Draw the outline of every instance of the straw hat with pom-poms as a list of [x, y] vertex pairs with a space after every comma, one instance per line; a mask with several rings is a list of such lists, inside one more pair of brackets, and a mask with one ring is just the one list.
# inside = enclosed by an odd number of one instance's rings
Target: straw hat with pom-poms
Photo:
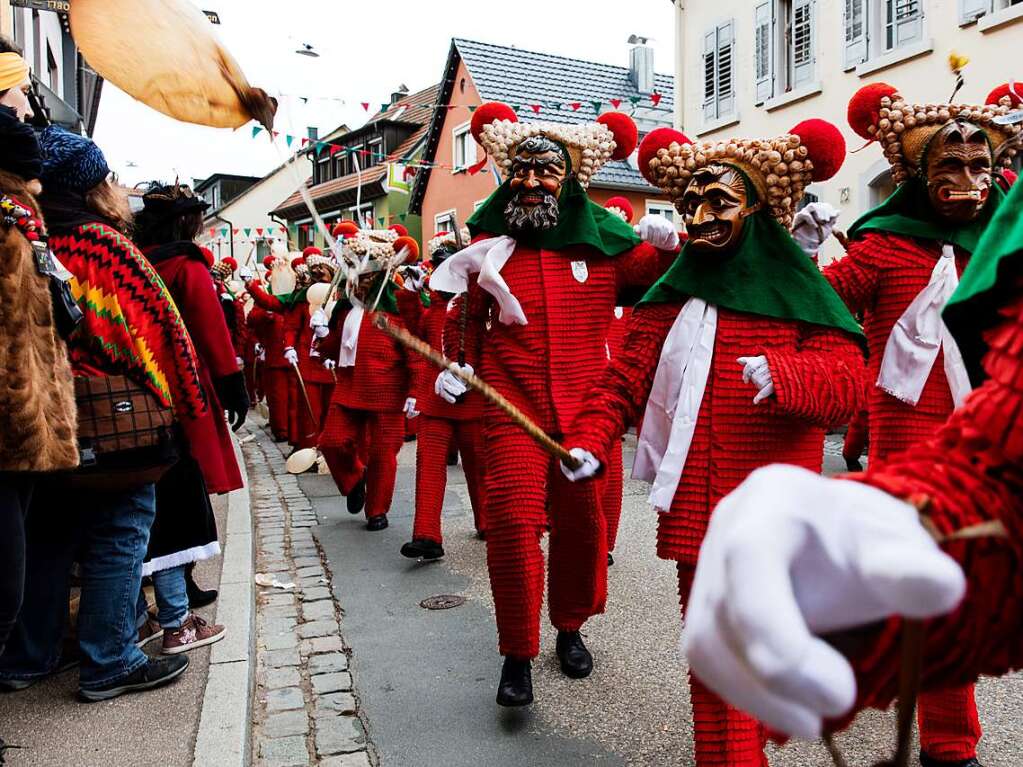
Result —
[[901, 184], [920, 172], [926, 150], [933, 138], [950, 122], [958, 120], [976, 125], [987, 135], [997, 163], [1008, 166], [1017, 152], [1016, 146], [1021, 126], [1002, 123], [998, 120], [1013, 111], [1012, 93], [1007, 85], [993, 91], [986, 105], [942, 104], [912, 104], [906, 101], [894, 87], [879, 82], [861, 88], [850, 101], [848, 111], [849, 124], [857, 134], [869, 141], [879, 142], [891, 167], [894, 182]]
[[632, 118], [621, 112], [606, 113], [591, 123], [570, 124], [547, 122], [519, 122], [515, 111], [505, 104], [488, 102], [475, 111], [471, 125], [472, 135], [488, 154], [492, 156], [506, 175], [510, 172], [516, 150], [520, 144], [529, 138], [542, 135], [564, 146], [572, 163], [572, 172], [583, 187], [587, 187], [591, 179], [608, 161], [625, 159], [633, 152], [638, 142], [638, 130]]
[[632, 223], [634, 216], [634, 210], [632, 205], [626, 197], [620, 196], [613, 196], [606, 201], [604, 208], [619, 216], [627, 223]]
[[736, 138], [695, 144], [682, 133], [666, 128], [650, 132], [640, 147], [640, 169], [648, 181], [664, 190], [675, 202], [681, 199], [695, 171], [713, 165], [730, 165], [742, 171], [751, 182], [760, 201], [774, 218], [786, 228], [790, 228], [796, 205], [811, 182], [828, 180], [836, 174], [843, 164], [846, 152], [844, 138], [835, 126], [824, 120], [813, 119], [802, 122], [785, 135], [764, 139], [746, 139]]
[[[449, 249], [453, 251], [458, 247], [458, 239], [453, 232], [445, 232], [438, 232], [427, 244], [427, 252], [431, 257], [436, 253], [443, 248]], [[463, 226], [461, 229], [461, 240], [463, 248], [471, 242], [471, 235], [467, 227]]]

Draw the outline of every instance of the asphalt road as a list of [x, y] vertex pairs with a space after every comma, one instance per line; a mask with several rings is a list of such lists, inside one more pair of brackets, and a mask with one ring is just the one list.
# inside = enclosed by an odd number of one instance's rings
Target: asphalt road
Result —
[[[102, 703], [84, 704], [77, 701], [77, 672], [72, 670], [17, 693], [0, 694], [0, 737], [23, 748], [7, 752], [7, 764], [12, 767], [191, 767], [208, 669], [210, 646], [189, 653], [190, 666], [180, 678], [167, 687]], [[220, 578], [221, 562], [220, 557], [196, 565], [196, 581], [205, 588], [216, 588]], [[226, 496], [213, 498], [213, 502], [222, 544], [226, 528]], [[216, 613], [216, 604], [198, 612], [210, 621]], [[151, 655], [159, 649], [158, 640], [145, 648]]]
[[[444, 519], [446, 559], [421, 565], [399, 557], [399, 547], [410, 538], [414, 492], [414, 443], [403, 448], [389, 530], [377, 534], [364, 531], [362, 518], [348, 515], [328, 476], [304, 475], [299, 481], [318, 511], [321, 524], [315, 531], [327, 554], [337, 596], [343, 610], [342, 631], [353, 652], [355, 682], [377, 754], [383, 767], [466, 767], [489, 764], [511, 767], [542, 765], [693, 765], [693, 754], [686, 669], [676, 650], [680, 625], [674, 568], [654, 555], [654, 517], [645, 503], [646, 489], [641, 483], [627, 481], [622, 525], [611, 575], [608, 613], [589, 621], [584, 632], [595, 657], [596, 671], [588, 680], [574, 681], [562, 677], [553, 658], [553, 631], [544, 619], [543, 656], [533, 665], [537, 704], [525, 712], [501, 710], [493, 702], [500, 667], [483, 545], [475, 537], [461, 468], [450, 469]], [[979, 702], [986, 731], [980, 756], [986, 767], [1015, 767], [1023, 761], [1023, 680], [1015, 678], [982, 684]], [[892, 713], [867, 713], [838, 740], [851, 766], [866, 765], [891, 756], [895, 729]], [[770, 749], [770, 763], [776, 767], [827, 766], [831, 762], [821, 744], [796, 743]], [[465, 605], [440, 613], [420, 608], [423, 598], [441, 594], [462, 595]], [[828, 446], [828, 468], [841, 469], [834, 443]]]

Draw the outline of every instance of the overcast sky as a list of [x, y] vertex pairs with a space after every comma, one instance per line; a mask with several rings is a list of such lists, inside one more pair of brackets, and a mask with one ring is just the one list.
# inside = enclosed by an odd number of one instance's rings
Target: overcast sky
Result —
[[[453, 36], [627, 66], [630, 33], [652, 38], [657, 72], [673, 72], [673, 8], [670, 0], [633, 0], [628, 3], [606, 3], [593, 0], [517, 0], [513, 3], [485, 3], [462, 0], [370, 0], [354, 3], [342, 0], [193, 0], [200, 8], [218, 12], [222, 22], [218, 32], [253, 84], [283, 98], [276, 129], [303, 137], [307, 126], [318, 127], [322, 135], [343, 123], [356, 128], [369, 118], [360, 102], [370, 102], [374, 112], [401, 83], [416, 91], [440, 81]], [[281, 163], [280, 157], [263, 135], [254, 141], [250, 126], [235, 132], [181, 124], [140, 104], [107, 83], [104, 88], [95, 136], [112, 166], [129, 186], [148, 179], [201, 178], [215, 172], [261, 176]], [[308, 42], [322, 55], [318, 58], [301, 57], [293, 51]], [[613, 17], [611, 7], [627, 14], [624, 19]], [[297, 97], [312, 97], [306, 105]], [[277, 142], [287, 152], [283, 138]]]

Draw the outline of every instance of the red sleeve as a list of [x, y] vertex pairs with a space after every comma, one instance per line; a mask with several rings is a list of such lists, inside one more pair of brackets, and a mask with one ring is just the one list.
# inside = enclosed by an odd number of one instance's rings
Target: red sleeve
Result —
[[629, 251], [618, 256], [615, 260], [617, 278], [620, 297], [620, 305], [630, 305], [636, 302], [671, 266], [678, 254], [679, 250], [672, 252], [658, 250], [644, 241]]
[[637, 419], [649, 396], [664, 342], [678, 315], [679, 307], [674, 304], [657, 304], [638, 308], [632, 315], [621, 354], [610, 362], [602, 376], [586, 397], [582, 408], [569, 430], [563, 442], [569, 448], [582, 448], [589, 451], [606, 467], [611, 445], [616, 445], [626, 428]]
[[866, 371], [863, 351], [852, 335], [834, 329], [806, 325], [807, 330], [798, 347], [790, 352], [773, 350], [765, 352], [775, 387], [773, 406], [797, 418], [826, 428], [848, 423], [866, 405]]
[[876, 252], [880, 244], [878, 236], [868, 235], [862, 239], [850, 243], [847, 253], [842, 259], [824, 268], [823, 273], [834, 289], [854, 314], [861, 314], [873, 305], [875, 294], [879, 286], [880, 274]]
[[418, 337], [423, 338], [420, 327], [425, 309], [420, 293], [402, 289], [396, 292], [396, 301], [398, 308], [398, 312], [405, 326], [410, 332]]
[[309, 303], [302, 301], [288, 308], [283, 314], [283, 345], [285, 349], [290, 348], [298, 348], [301, 331], [303, 322], [308, 322], [309, 316], [307, 309]]
[[181, 268], [174, 296], [198, 355], [214, 379], [237, 373], [238, 369], [233, 343], [213, 281], [206, 266], [197, 260], [187, 259]]
[[[969, 682], [981, 674], [1001, 674], [1023, 666], [1023, 493], [1023, 295], [1003, 312], [1004, 322], [986, 334], [990, 349], [983, 363], [989, 379], [967, 399], [966, 403], [930, 441], [883, 464], [873, 465], [861, 480], [900, 498], [930, 501], [926, 513], [939, 533], [945, 537], [986, 523], [1001, 522], [1008, 534], [947, 541], [942, 547], [962, 565], [968, 581], [967, 597], [955, 613], [927, 623], [925, 655], [925, 688], [934, 688]], [[897, 693], [900, 622], [894, 618], [875, 636], [874, 641], [852, 659], [859, 681], [859, 707], [886, 705]]]
[[247, 289], [252, 297], [255, 304], [266, 311], [282, 313], [286, 308], [282, 302], [276, 297], [268, 293], [261, 287], [257, 281], [252, 281], [247, 284]]

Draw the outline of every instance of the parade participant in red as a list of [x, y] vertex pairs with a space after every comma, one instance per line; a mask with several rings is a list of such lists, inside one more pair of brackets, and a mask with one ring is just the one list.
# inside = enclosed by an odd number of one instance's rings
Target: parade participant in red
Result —
[[[633, 121], [622, 113], [606, 114], [591, 124], [519, 123], [510, 106], [489, 103], [474, 112], [472, 133], [509, 177], [468, 222], [474, 243], [442, 264], [431, 278], [433, 289], [456, 294], [468, 290], [465, 344], [468, 370], [472, 368], [550, 434], [563, 433], [583, 404], [586, 390], [607, 365], [606, 337], [613, 309], [627, 289], [652, 285], [672, 261], [680, 240], [673, 226], [660, 216], [647, 216], [640, 223], [641, 238], [619, 218], [590, 200], [585, 191], [592, 176], [609, 160], [629, 157], [638, 140]], [[544, 560], [539, 541], [550, 525], [549, 613], [558, 634], [556, 649], [563, 672], [574, 679], [590, 675], [593, 661], [578, 631], [589, 617], [604, 611], [607, 583], [607, 534], [598, 486], [573, 486], [561, 476], [554, 461], [496, 407], [484, 406], [484, 427], [487, 455], [487, 506], [486, 535], [489, 571], [496, 609], [500, 652], [505, 658], [496, 701], [507, 707], [532, 703], [531, 660], [539, 654], [539, 623], [544, 587]], [[438, 394], [453, 402], [466, 390], [459, 379], [447, 371], [437, 381]], [[460, 308], [451, 313], [443, 336], [451, 358], [461, 340]]]
[[[279, 296], [273, 295], [253, 280], [247, 283], [246, 287], [254, 302], [254, 307], [250, 316], [261, 345], [261, 362], [263, 390], [266, 397], [271, 432], [275, 441], [282, 442], [289, 438], [289, 410], [288, 389], [289, 377], [294, 375], [288, 362], [284, 357], [283, 320], [284, 305]], [[282, 274], [291, 270], [283, 256], [272, 257], [268, 281], [270, 291], [275, 290], [270, 280], [275, 273]]]
[[[821, 471], [825, 428], [848, 421], [862, 406], [863, 355], [859, 325], [788, 232], [794, 206], [808, 183], [832, 178], [844, 161], [844, 143], [836, 127], [821, 120], [809, 120], [778, 139], [726, 141], [693, 145], [681, 134], [668, 128], [649, 135], [640, 150], [640, 166], [649, 180], [666, 191], [685, 218], [689, 238], [677, 261], [634, 311], [624, 351], [589, 393], [564, 443], [583, 466], [565, 474], [576, 481], [597, 475], [628, 425], [644, 412], [633, 476], [653, 483], [650, 502], [658, 513], [657, 555], [677, 562], [681, 605], [686, 610], [700, 546], [713, 506], [756, 468], [778, 460]], [[690, 680], [697, 766], [766, 767], [765, 734], [757, 722], [728, 707], [691, 676]]]
[[[869, 413], [869, 463], [886, 458], [930, 436], [971, 390], [959, 350], [940, 320], [940, 311], [951, 295], [982, 233], [1005, 194], [993, 183], [993, 170], [1009, 157], [1010, 139], [1017, 128], [995, 124], [1001, 106], [911, 105], [889, 85], [875, 84], [862, 88], [849, 103], [849, 123], [860, 136], [881, 143], [898, 187], [890, 199], [855, 223], [849, 231], [850, 244], [846, 257], [825, 270], [826, 276], [854, 313], [862, 313], [870, 351], [870, 390]], [[971, 687], [921, 697], [919, 713], [922, 746], [927, 765], [973, 764], [981, 731]]]
[[368, 531], [381, 531], [388, 526], [387, 514], [392, 501], [397, 467], [397, 455], [404, 440], [404, 409], [409, 390], [409, 367], [405, 351], [370, 321], [369, 314], [374, 311], [386, 314], [393, 325], [401, 326], [398, 301], [418, 301], [416, 294], [400, 290], [391, 278], [394, 267], [406, 261], [416, 262], [420, 248], [410, 237], [399, 237], [397, 232], [360, 230], [351, 222], [343, 222], [336, 227], [334, 237], [343, 237], [343, 254], [348, 266], [349, 299], [339, 301], [329, 324], [329, 335], [321, 341], [320, 352], [328, 367], [336, 367], [337, 381], [318, 444], [340, 493], [347, 497], [348, 511], [355, 514], [365, 509]]
[[[695, 672], [719, 693], [783, 733], [812, 738], [842, 722], [866, 706], [887, 707], [899, 691], [905, 618], [924, 622], [920, 647], [923, 690], [941, 689], [1023, 667], [1023, 578], [1023, 280], [1023, 220], [1019, 216], [1023, 190], [1015, 188], [983, 236], [943, 317], [958, 345], [976, 389], [940, 430], [908, 451], [871, 464], [865, 475], [831, 481], [786, 466], [758, 471], [716, 508], [701, 555], [683, 645]], [[843, 643], [843, 655], [821, 637], [856, 631], [857, 643]]]
[[[479, 394], [471, 393], [460, 404], [450, 404], [439, 397], [435, 391], [436, 371], [426, 360], [418, 356], [410, 360], [412, 376], [411, 394], [405, 410], [419, 413], [416, 471], [416, 504], [412, 541], [402, 547], [401, 554], [407, 558], [433, 560], [444, 556], [441, 520], [447, 477], [447, 457], [452, 447], [456, 446], [461, 455], [477, 532], [482, 536], [485, 529], [485, 470], [482, 424], [483, 401]], [[405, 319], [409, 329], [435, 349], [443, 349], [443, 334], [452, 294], [430, 289], [419, 306], [425, 305], [414, 318]], [[468, 230], [463, 228], [461, 240], [449, 233], [440, 233], [427, 244], [432, 265], [435, 269], [471, 239]], [[422, 281], [406, 275], [405, 286], [414, 291], [423, 287]]]

